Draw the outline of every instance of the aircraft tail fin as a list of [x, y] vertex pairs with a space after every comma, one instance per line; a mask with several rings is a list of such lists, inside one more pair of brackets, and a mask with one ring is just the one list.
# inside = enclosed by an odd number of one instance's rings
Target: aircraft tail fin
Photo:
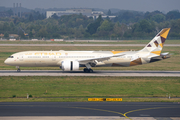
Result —
[[144, 52], [149, 52], [155, 54], [159, 56], [160, 55], [164, 44], [168, 34], [170, 30], [170, 28], [165, 28], [161, 30], [148, 44], [141, 50], [139, 51]]

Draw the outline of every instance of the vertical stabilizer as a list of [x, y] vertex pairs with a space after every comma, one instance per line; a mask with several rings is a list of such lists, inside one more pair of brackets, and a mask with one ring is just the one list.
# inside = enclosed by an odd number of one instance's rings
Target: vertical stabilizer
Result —
[[139, 51], [144, 52], [149, 52], [159, 56], [161, 52], [166, 39], [169, 32], [170, 28], [164, 28], [166, 29], [162, 29], [149, 43], [141, 50]]

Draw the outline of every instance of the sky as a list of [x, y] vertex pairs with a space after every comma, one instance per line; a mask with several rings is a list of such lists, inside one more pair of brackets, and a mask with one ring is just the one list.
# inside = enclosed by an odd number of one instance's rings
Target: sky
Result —
[[97, 8], [108, 9], [115, 8], [123, 10], [130, 10], [141, 11], [146, 12], [147, 11], [151, 12], [157, 10], [161, 11], [162, 12], [167, 12], [173, 10], [179, 10], [180, 12], [180, 0], [0, 0], [0, 6], [11, 7], [13, 7], [13, 3], [21, 3], [21, 6], [27, 8], [31, 9], [40, 8], [46, 8], [44, 9], [51, 8]]

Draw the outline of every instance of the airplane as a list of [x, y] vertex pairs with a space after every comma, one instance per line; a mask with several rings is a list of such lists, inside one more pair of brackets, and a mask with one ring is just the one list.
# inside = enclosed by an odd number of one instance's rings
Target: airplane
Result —
[[93, 72], [92, 67], [104, 67], [102, 66], [111, 67], [115, 66], [122, 67], [126, 67], [145, 64], [154, 62], [162, 60], [170, 57], [169, 53], [161, 53], [163, 47], [168, 34], [170, 30], [170, 28], [164, 28], [142, 49], [138, 51], [66, 51], [62, 50], [58, 51], [28, 51], [20, 52], [13, 54], [7, 58], [4, 62], [5, 64], [13, 66], [16, 66], [17, 70], [17, 72], [21, 72], [20, 67], [59, 67], [64, 71], [72, 71], [79, 70], [80, 67], [85, 67], [84, 72], [88, 73], [92, 73]]

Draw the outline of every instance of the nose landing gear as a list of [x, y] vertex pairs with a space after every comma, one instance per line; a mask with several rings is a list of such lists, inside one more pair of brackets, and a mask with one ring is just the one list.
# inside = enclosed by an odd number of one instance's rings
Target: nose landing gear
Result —
[[18, 66], [16, 66], [17, 70], [17, 72], [21, 72], [20, 67]]
[[20, 67], [19, 69], [18, 67], [17, 72], [21, 72]]

